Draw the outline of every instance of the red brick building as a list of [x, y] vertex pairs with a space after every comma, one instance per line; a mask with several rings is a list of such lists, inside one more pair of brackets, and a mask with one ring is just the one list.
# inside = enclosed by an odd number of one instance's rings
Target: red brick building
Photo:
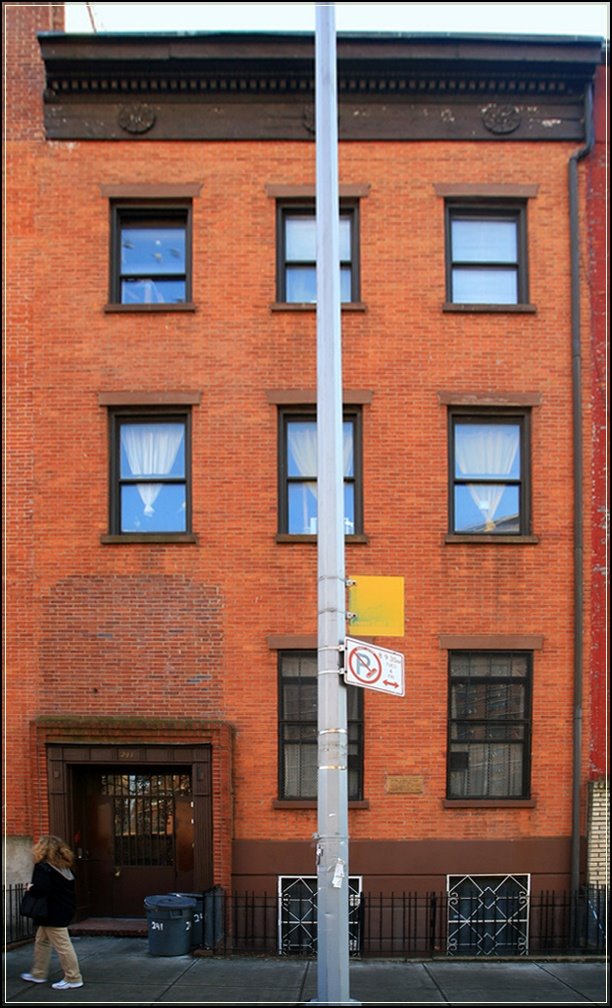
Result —
[[591, 472], [588, 477], [592, 490], [591, 544], [587, 555], [590, 560], [592, 622], [591, 626], [589, 666], [591, 718], [589, 737], [590, 753], [590, 785], [587, 826], [588, 846], [587, 877], [593, 883], [609, 884], [609, 829], [608, 744], [607, 727], [609, 723], [608, 679], [608, 526], [607, 485], [608, 475], [607, 368], [609, 344], [608, 295], [609, 255], [609, 194], [608, 189], [609, 167], [608, 134], [609, 88], [607, 52], [596, 72], [593, 90], [593, 145], [587, 164], [587, 184], [586, 188], [588, 237], [585, 249], [591, 305], [591, 374], [589, 406], [592, 421], [589, 425], [592, 438]]
[[[6, 217], [6, 748], [6, 832], [9, 880], [22, 878], [32, 836], [47, 828], [68, 837], [78, 851], [81, 916], [139, 915], [147, 893], [224, 887], [264, 892], [313, 875], [316, 816], [316, 535], [313, 40], [308, 35], [64, 35], [59, 5], [14, 5], [7, 14]], [[346, 35], [338, 37], [343, 372], [347, 573], [405, 577], [405, 635], [377, 642], [405, 654], [407, 686], [403, 700], [356, 688], [349, 696], [350, 871], [364, 891], [437, 890], [508, 878], [517, 891], [564, 890], [584, 882], [590, 735], [606, 688], [592, 690], [593, 592], [593, 499], [595, 459], [593, 377], [605, 338], [587, 273], [572, 266], [571, 247], [601, 263], [601, 250], [587, 234], [589, 96], [602, 52], [599, 39]], [[581, 529], [574, 523], [575, 431], [585, 480], [578, 497]], [[576, 165], [576, 218], [571, 215], [571, 159]]]

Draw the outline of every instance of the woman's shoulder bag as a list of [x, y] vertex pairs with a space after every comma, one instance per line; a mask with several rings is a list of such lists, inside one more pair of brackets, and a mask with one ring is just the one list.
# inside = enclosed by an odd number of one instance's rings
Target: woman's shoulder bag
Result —
[[36, 897], [27, 890], [21, 899], [20, 908], [20, 914], [25, 917], [32, 918], [45, 918], [48, 913], [47, 897]]

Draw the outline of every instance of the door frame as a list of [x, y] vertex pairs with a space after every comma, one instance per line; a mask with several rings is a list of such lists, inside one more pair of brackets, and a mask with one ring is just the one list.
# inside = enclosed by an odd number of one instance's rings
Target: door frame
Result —
[[[71, 847], [76, 847], [75, 772], [103, 766], [111, 767], [117, 772], [146, 772], [147, 767], [163, 768], [167, 772], [173, 772], [177, 766], [191, 766], [194, 831], [194, 891], [204, 891], [214, 884], [213, 865], [212, 748], [211, 744], [189, 745], [110, 744], [73, 745], [52, 743], [47, 745], [47, 757], [49, 800], [49, 819], [51, 832], [65, 838]], [[87, 893], [78, 892], [77, 920], [88, 915]]]

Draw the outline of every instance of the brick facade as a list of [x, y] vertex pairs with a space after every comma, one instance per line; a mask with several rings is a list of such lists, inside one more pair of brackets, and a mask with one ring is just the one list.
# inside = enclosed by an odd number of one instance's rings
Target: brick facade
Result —
[[588, 835], [591, 841], [588, 848], [587, 881], [590, 885], [609, 885], [609, 794], [607, 781], [592, 781], [589, 788], [588, 825]]
[[[277, 654], [271, 635], [300, 638], [316, 633], [316, 548], [314, 542], [277, 542], [277, 405], [269, 390], [312, 402], [316, 383], [315, 313], [275, 306], [275, 187], [314, 185], [314, 145], [311, 140], [105, 140], [46, 140], [42, 126], [42, 62], [32, 32], [60, 26], [56, 7], [14, 5], [9, 24], [9, 96], [7, 172], [7, 450], [7, 625], [6, 672], [7, 836], [28, 837], [48, 827], [46, 746], [107, 742], [110, 718], [113, 744], [185, 745], [185, 724], [212, 722], [223, 726], [213, 744], [215, 881], [270, 885], [277, 872], [313, 874], [316, 812], [308, 803], [292, 808], [278, 801]], [[340, 182], [360, 190], [361, 305], [342, 314], [345, 391], [367, 390], [363, 413], [364, 541], [347, 543], [347, 573], [403, 575], [406, 583], [406, 636], [379, 642], [406, 655], [407, 687], [404, 701], [369, 692], [364, 699], [364, 801], [348, 813], [354, 868], [381, 885], [442, 885], [446, 872], [533, 872], [544, 888], [568, 884], [572, 762], [572, 523], [570, 299], [567, 163], [577, 143], [491, 138], [479, 142], [378, 139], [340, 144]], [[515, 802], [446, 802], [448, 652], [444, 635], [500, 640], [522, 634], [542, 642], [534, 652], [530, 798]], [[135, 404], [163, 394], [170, 402], [191, 397], [194, 542], [123, 543], [108, 536], [109, 408], [105, 403], [126, 395]], [[449, 540], [447, 522], [448, 404], [530, 403], [532, 535], [519, 542]], [[530, 312], [445, 311], [444, 184], [532, 188], [527, 208]], [[193, 311], [127, 312], [109, 310], [109, 193], [127, 186], [149, 193], [168, 185], [193, 191]], [[584, 284], [582, 309], [585, 399], [591, 366], [589, 289]], [[590, 685], [586, 676], [584, 767], [589, 747]], [[587, 434], [583, 453], [588, 470], [593, 450]], [[585, 533], [591, 536], [591, 512], [585, 508]], [[589, 631], [589, 582], [584, 607]]]

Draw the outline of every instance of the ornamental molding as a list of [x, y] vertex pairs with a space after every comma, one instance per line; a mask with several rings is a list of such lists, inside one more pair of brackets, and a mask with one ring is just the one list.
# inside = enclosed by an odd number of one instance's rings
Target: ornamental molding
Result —
[[482, 121], [485, 128], [490, 132], [497, 135], [503, 135], [513, 133], [521, 124], [521, 115], [519, 110], [516, 106], [491, 104], [482, 110]]
[[155, 124], [157, 116], [155, 111], [151, 106], [144, 104], [137, 104], [129, 106], [123, 106], [118, 115], [118, 123], [122, 129], [131, 134], [142, 134], [148, 132]]
[[309, 104], [304, 107], [302, 115], [302, 122], [305, 129], [310, 135], [314, 136], [316, 132], [315, 121], [315, 109], [313, 104]]
[[[85, 36], [43, 32], [38, 36], [45, 69], [44, 112], [47, 139], [218, 140], [312, 139], [314, 135], [314, 40], [310, 35], [250, 33]], [[340, 138], [354, 140], [513, 139], [580, 141], [583, 137], [584, 93], [602, 56], [600, 40], [565, 41], [507, 38], [395, 35], [355, 33], [338, 37], [338, 92]]]
[[[252, 73], [247, 76], [222, 77], [195, 70], [193, 74], [169, 75], [138, 69], [133, 74], [129, 72], [90, 76], [78, 72], [48, 73], [44, 95], [46, 103], [82, 97], [114, 99], [127, 95], [153, 97], [157, 100], [208, 96], [241, 99], [287, 97], [314, 98], [314, 76], [295, 73], [279, 76]], [[556, 78], [543, 80], [539, 77], [509, 78], [488, 74], [481, 76], [432, 76], [379, 69], [374, 75], [338, 75], [338, 94], [340, 99], [365, 96], [382, 96], [399, 99], [437, 96], [443, 99], [490, 95], [548, 98], [571, 97], [583, 93], [583, 82]]]
[[[45, 31], [38, 36], [46, 75], [47, 100], [93, 95], [106, 96], [127, 94], [164, 96], [231, 95], [238, 97], [292, 95], [313, 99], [315, 70], [315, 38], [310, 33], [186, 33], [83, 35]], [[337, 43], [338, 95], [490, 94], [569, 95], [582, 93], [602, 58], [602, 40], [583, 38], [565, 40], [524, 36], [416, 35], [396, 33], [339, 33]]]

